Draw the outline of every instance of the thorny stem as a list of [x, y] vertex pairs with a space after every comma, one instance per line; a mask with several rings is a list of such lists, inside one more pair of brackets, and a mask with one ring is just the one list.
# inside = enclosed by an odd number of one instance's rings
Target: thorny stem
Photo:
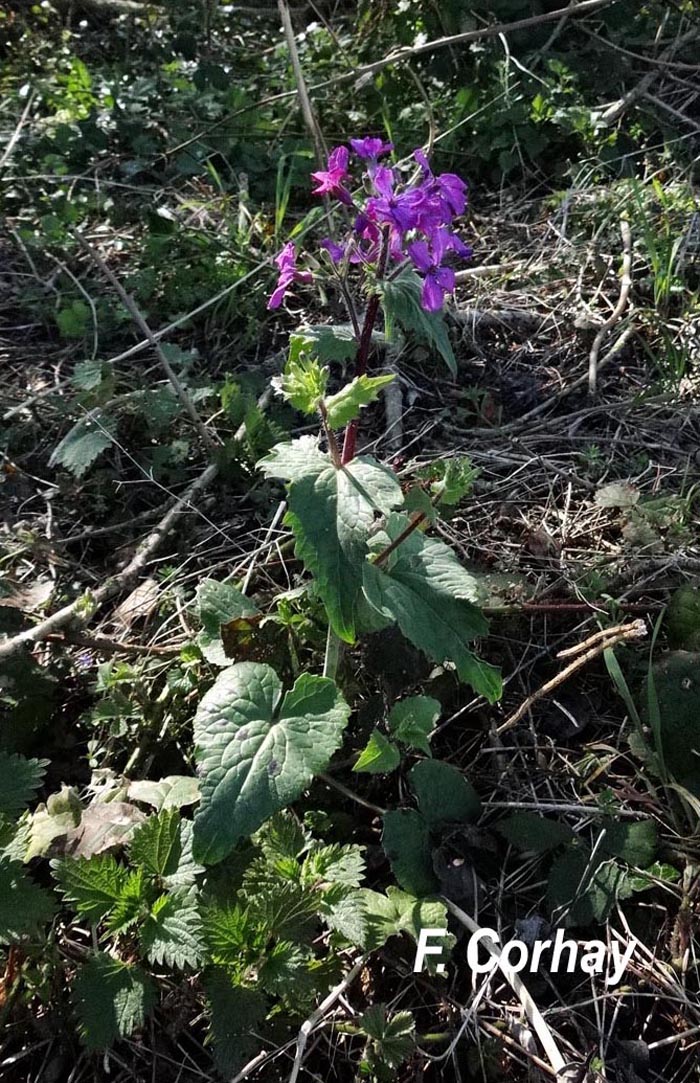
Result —
[[[355, 377], [364, 375], [367, 368], [373, 332], [379, 310], [380, 298], [379, 293], [374, 293], [370, 298], [367, 306], [356, 358]], [[342, 456], [342, 465], [346, 464], [354, 458], [359, 420], [356, 418], [348, 423], [345, 433]], [[378, 267], [378, 278], [381, 282], [385, 274], [389, 250], [389, 235], [388, 230], [384, 232]]]

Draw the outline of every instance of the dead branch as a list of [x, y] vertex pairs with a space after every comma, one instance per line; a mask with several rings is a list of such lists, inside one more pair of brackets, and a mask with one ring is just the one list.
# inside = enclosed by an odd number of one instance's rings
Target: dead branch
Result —
[[[606, 110], [601, 117], [604, 124], [611, 126], [617, 122], [627, 110], [631, 106], [641, 98], [645, 96], [648, 90], [663, 72], [663, 67], [658, 66], [649, 70], [636, 86]], [[697, 28], [693, 28], [670, 44], [653, 63], [659, 65], [671, 60], [678, 49], [697, 40], [700, 36], [700, 32]]]
[[170, 364], [161, 346], [132, 297], [126, 291], [100, 254], [78, 231], [72, 230], [73, 235], [81, 246], [99, 268], [111, 284], [136, 325], [155, 351], [159, 361], [181, 404], [187, 413], [204, 444], [211, 450], [216, 450], [220, 445], [207, 429], [198, 412], [191, 397]]
[[107, 579], [93, 593], [81, 595], [72, 602], [37, 624], [0, 644], [0, 661], [10, 657], [24, 647], [44, 640], [49, 636], [71, 626], [79, 628], [87, 624], [96, 610], [113, 597], [129, 588], [169, 534], [174, 528], [186, 510], [192, 506], [197, 497], [211, 485], [219, 471], [219, 463], [211, 463], [175, 502], [153, 530], [142, 542], [131, 560], [122, 570]]
[[[566, 681], [576, 672], [610, 647], [626, 641], [640, 638], [647, 634], [645, 622], [641, 619], [628, 624], [607, 630], [607, 635], [596, 634], [577, 648], [577, 657], [566, 667], [529, 696], [511, 716], [495, 730], [499, 735], [517, 724], [535, 703]], [[563, 653], [569, 656], [574, 652], [574, 647]]]
[[620, 289], [618, 300], [614, 310], [608, 318], [600, 327], [595, 337], [589, 356], [588, 387], [590, 395], [595, 395], [597, 388], [598, 362], [599, 355], [602, 344], [609, 330], [618, 323], [627, 308], [632, 282], [632, 242], [630, 226], [626, 219], [621, 219], [620, 226], [623, 248]]

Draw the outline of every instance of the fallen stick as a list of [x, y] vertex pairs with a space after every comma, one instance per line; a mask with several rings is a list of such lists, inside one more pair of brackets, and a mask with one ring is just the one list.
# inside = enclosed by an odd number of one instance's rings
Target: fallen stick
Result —
[[131, 560], [122, 570], [106, 579], [94, 592], [81, 594], [72, 602], [37, 624], [0, 644], [0, 661], [10, 657], [24, 647], [44, 640], [49, 636], [71, 626], [78, 628], [86, 626], [94, 612], [108, 600], [129, 588], [187, 509], [191, 507], [196, 497], [212, 483], [219, 471], [219, 463], [211, 463], [173, 504], [154, 529], [142, 542]]
[[[556, 1077], [560, 1077], [567, 1069], [568, 1065], [563, 1056], [551, 1031], [526, 987], [518, 974], [503, 960], [501, 951], [492, 940], [484, 938], [482, 942], [487, 951], [497, 960], [498, 967], [520, 1002], [527, 1019], [538, 1038]], [[480, 932], [480, 927], [473, 919], [447, 897], [443, 896], [442, 900], [447, 908], [460, 923], [473, 935]]]
[[308, 1039], [313, 1030], [322, 1020], [327, 1011], [354, 981], [366, 963], [366, 957], [362, 956], [353, 966], [338, 985], [334, 987], [318, 1007], [309, 1016], [301, 1026], [297, 1040], [294, 1063], [289, 1078], [289, 1083], [296, 1083], [300, 1072]]
[[632, 283], [632, 242], [630, 226], [626, 219], [622, 219], [620, 223], [620, 229], [623, 247], [623, 254], [619, 297], [615, 308], [609, 317], [599, 328], [590, 351], [589, 360], [588, 385], [590, 395], [595, 395], [597, 388], [598, 362], [601, 346], [609, 330], [618, 323], [627, 307]]
[[[579, 652], [573, 661], [555, 676], [530, 695], [512, 715], [495, 730], [497, 735], [515, 726], [535, 703], [566, 681], [576, 672], [590, 661], [602, 654], [607, 649], [627, 640], [640, 638], [648, 634], [644, 621], [640, 619], [626, 625], [622, 625], [610, 630], [608, 635], [604, 637], [597, 633], [578, 648]], [[574, 649], [570, 648], [564, 653], [570, 655]]]

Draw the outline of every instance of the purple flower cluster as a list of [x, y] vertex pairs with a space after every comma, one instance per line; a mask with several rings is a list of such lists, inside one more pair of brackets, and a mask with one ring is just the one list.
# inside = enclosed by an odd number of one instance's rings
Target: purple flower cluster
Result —
[[[341, 245], [327, 237], [321, 243], [334, 264], [350, 263], [378, 267], [383, 274], [389, 261], [400, 262], [410, 260], [423, 282], [421, 302], [425, 310], [433, 312], [441, 309], [446, 294], [454, 291], [455, 273], [444, 261], [450, 253], [467, 259], [472, 252], [451, 228], [455, 218], [464, 213], [467, 199], [465, 182], [453, 173], [434, 175], [423, 151], [417, 148], [413, 156], [419, 168], [419, 175], [410, 182], [401, 183], [396, 170], [379, 161], [394, 148], [392, 144], [373, 137], [350, 140], [350, 147], [338, 146], [330, 153], [326, 169], [310, 174], [316, 184], [313, 194], [332, 197], [354, 212], [354, 222], [349, 235]], [[277, 260], [281, 273], [268, 307], [278, 307], [286, 290], [293, 281], [305, 281], [304, 272], [296, 272], [293, 244], [288, 244]], [[351, 193], [350, 163], [351, 151], [363, 162], [363, 200], [358, 202]]]

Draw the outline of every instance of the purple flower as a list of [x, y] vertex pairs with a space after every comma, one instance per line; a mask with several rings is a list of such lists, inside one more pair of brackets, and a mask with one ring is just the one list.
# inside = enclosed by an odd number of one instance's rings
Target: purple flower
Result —
[[329, 156], [327, 170], [315, 172], [311, 174], [312, 179], [317, 182], [317, 187], [312, 192], [316, 195], [323, 195], [327, 194], [335, 197], [347, 205], [352, 205], [352, 198], [343, 183], [348, 174], [349, 149], [342, 145], [333, 149]]
[[439, 311], [442, 307], [445, 294], [450, 293], [454, 290], [455, 282], [455, 274], [451, 269], [440, 265], [440, 260], [445, 252], [439, 242], [432, 253], [427, 243], [423, 241], [417, 241], [408, 245], [408, 253], [415, 267], [424, 277], [421, 299], [422, 308], [431, 312]]
[[350, 145], [357, 155], [363, 159], [374, 162], [381, 156], [393, 150], [393, 143], [384, 143], [380, 138], [372, 137], [365, 137], [361, 139], [350, 139]]
[[277, 285], [268, 302], [267, 306], [269, 310], [276, 309], [280, 306], [287, 290], [296, 281], [306, 283], [312, 282], [312, 276], [310, 272], [296, 271], [296, 252], [293, 242], [288, 242], [274, 260], [280, 272]]
[[419, 221], [421, 208], [425, 198], [423, 193], [419, 188], [406, 190], [398, 195], [394, 191], [394, 175], [392, 169], [379, 165], [372, 178], [375, 190], [379, 193], [378, 197], [372, 197], [367, 201], [366, 214], [371, 220], [389, 225], [394, 229], [404, 233], [417, 227]]
[[343, 246], [336, 243], [330, 238], [325, 238], [320, 241], [320, 246], [327, 251], [333, 263], [339, 263], [344, 259], [346, 252], [345, 248]]
[[460, 177], [451, 173], [444, 173], [435, 177], [430, 168], [429, 162], [421, 149], [417, 148], [412, 155], [423, 171], [423, 180], [422, 185], [428, 197], [436, 200], [445, 221], [462, 214], [466, 206], [466, 199], [467, 185]]

